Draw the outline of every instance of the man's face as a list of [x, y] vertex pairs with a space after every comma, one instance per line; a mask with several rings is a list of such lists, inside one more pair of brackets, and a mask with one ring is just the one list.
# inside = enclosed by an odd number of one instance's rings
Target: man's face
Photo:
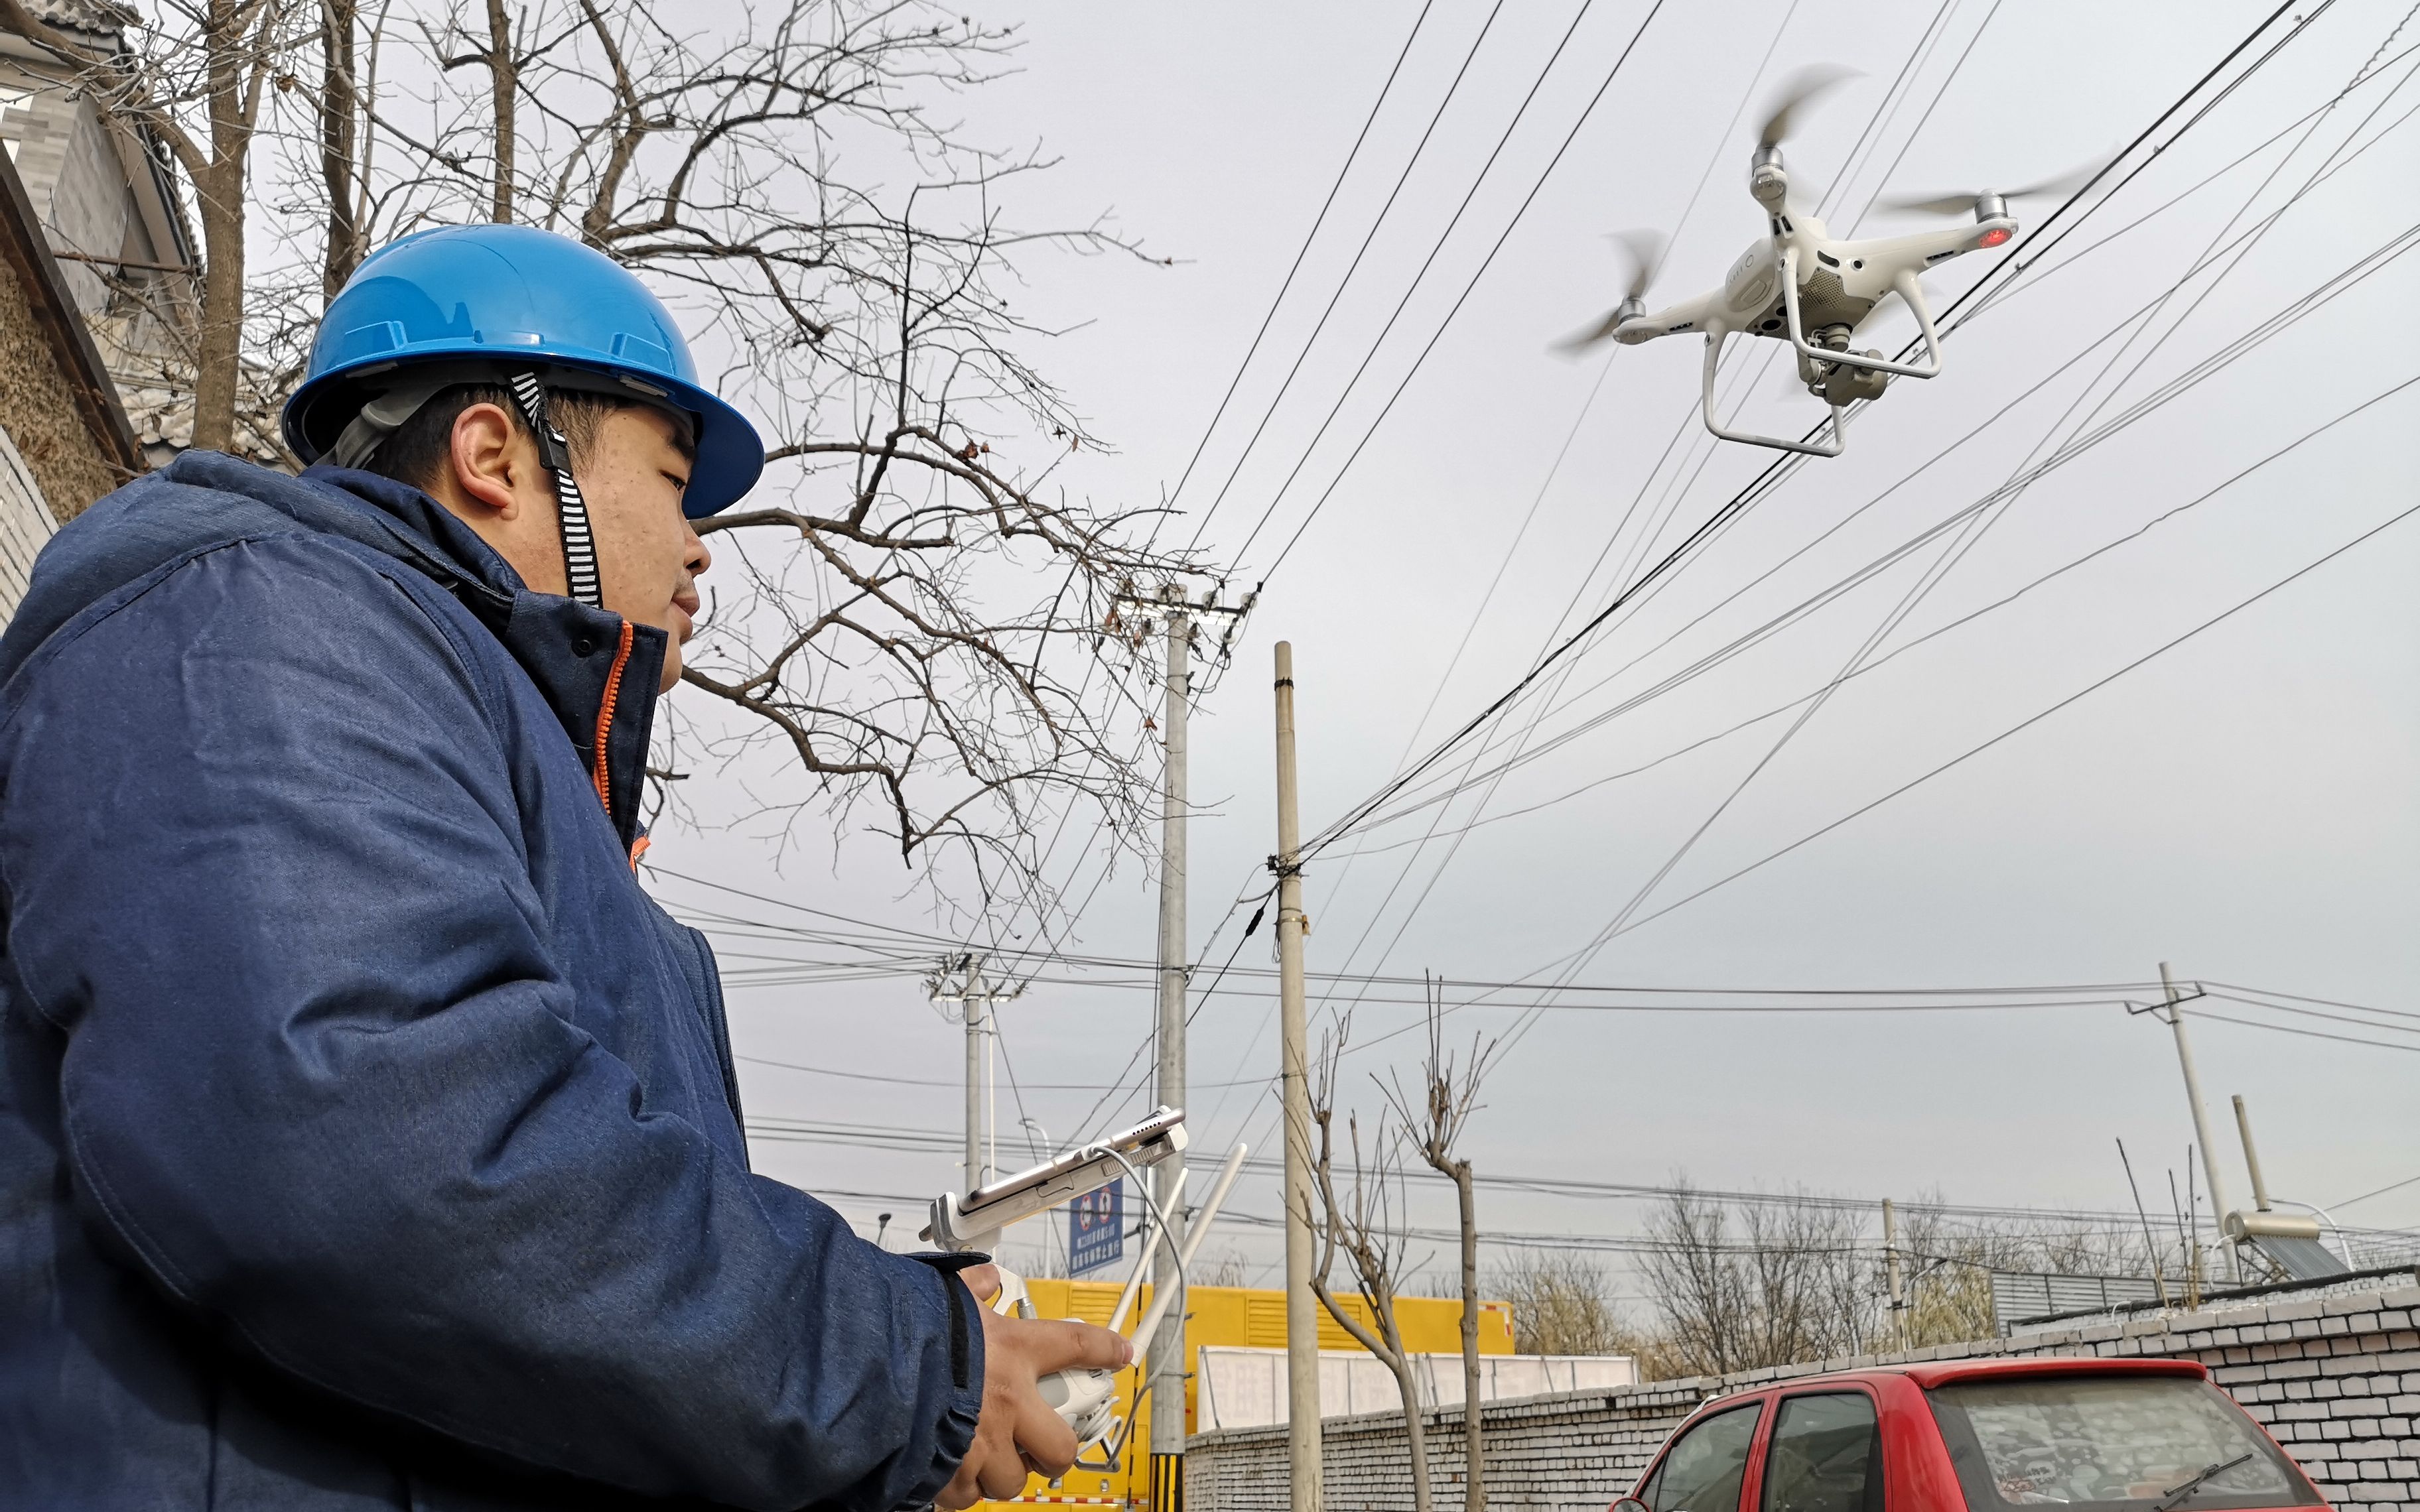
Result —
[[669, 637], [661, 690], [669, 692], [681, 676], [683, 644], [690, 638], [701, 602], [694, 579], [710, 566], [710, 554], [682, 512], [681, 501], [691, 470], [675, 420], [655, 409], [637, 405], [605, 414], [582, 460], [578, 479], [596, 539], [604, 607], [628, 620], [664, 629]]

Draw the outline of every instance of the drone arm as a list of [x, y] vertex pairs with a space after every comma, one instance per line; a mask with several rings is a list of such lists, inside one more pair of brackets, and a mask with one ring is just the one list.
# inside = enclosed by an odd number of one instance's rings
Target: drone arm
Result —
[[1786, 440], [1730, 429], [1721, 424], [1715, 414], [1715, 381], [1721, 352], [1731, 332], [1717, 320], [1706, 328], [1706, 352], [1702, 373], [1702, 415], [1705, 427], [1717, 438], [1794, 453], [1827, 457], [1839, 455], [1845, 444], [1845, 409], [1839, 406], [1831, 407], [1831, 434], [1827, 441], [1819, 444]]
[[1927, 300], [1915, 270], [1902, 268], [1894, 278], [1893, 286], [1916, 318], [1932, 363], [1937, 371], [1939, 364], [1938, 337]]

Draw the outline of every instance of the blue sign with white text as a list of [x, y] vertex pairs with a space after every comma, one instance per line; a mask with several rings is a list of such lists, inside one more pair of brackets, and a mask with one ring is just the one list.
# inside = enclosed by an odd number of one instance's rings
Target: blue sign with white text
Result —
[[1123, 1177], [1099, 1189], [1072, 1200], [1069, 1206], [1069, 1273], [1076, 1276], [1120, 1259], [1124, 1254]]

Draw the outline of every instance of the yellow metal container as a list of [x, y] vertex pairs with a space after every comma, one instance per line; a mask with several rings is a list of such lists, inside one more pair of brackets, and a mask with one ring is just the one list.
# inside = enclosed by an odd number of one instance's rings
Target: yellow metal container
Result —
[[[1150, 1400], [1135, 1405], [1140, 1372], [1132, 1366], [1119, 1376], [1120, 1416], [1131, 1418], [1117, 1462], [1106, 1468], [1077, 1468], [1053, 1488], [1035, 1476], [1017, 1499], [982, 1504], [993, 1508], [1031, 1505], [1147, 1506], [1150, 1503]], [[1195, 1428], [1195, 1352], [1202, 1347], [1282, 1348], [1286, 1343], [1284, 1293], [1276, 1289], [1197, 1286], [1189, 1291], [1187, 1332], [1187, 1429]], [[1397, 1321], [1408, 1349], [1415, 1353], [1458, 1353], [1462, 1307], [1458, 1299], [1407, 1298], [1396, 1302]], [[1032, 1278], [1026, 1283], [1038, 1315], [1107, 1324], [1120, 1290], [1118, 1284]], [[1507, 1355], [1514, 1352], [1511, 1309], [1502, 1302], [1481, 1302], [1478, 1343], [1481, 1354]], [[1359, 1344], [1322, 1308], [1318, 1313], [1320, 1349], [1358, 1351]], [[1370, 1322], [1371, 1312], [1358, 1297], [1343, 1301], [1360, 1321]], [[1145, 1288], [1134, 1309], [1137, 1317], [1148, 1308], [1151, 1288]], [[1103, 1452], [1096, 1445], [1086, 1458], [1096, 1460]]]

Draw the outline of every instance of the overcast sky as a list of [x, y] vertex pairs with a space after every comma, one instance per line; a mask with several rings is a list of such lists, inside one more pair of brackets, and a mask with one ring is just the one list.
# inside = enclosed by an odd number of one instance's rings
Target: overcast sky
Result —
[[[2409, 460], [2420, 387], [2390, 396], [2231, 485], [2278, 448], [2420, 373], [2408, 255], [1978, 517], [1667, 697], [1578, 727], [1983, 499], [2081, 427], [2117, 418], [2411, 228], [2420, 53], [2136, 228], [2055, 270], [2328, 103], [2404, 19], [2401, 0], [2339, 0], [1951, 343], [1943, 377], [1900, 383], [1854, 427], [1846, 455], [1803, 466], [1525, 702], [1498, 738], [1573, 737], [1458, 801], [1431, 844], [1428, 812], [1339, 845], [1308, 873], [1311, 969], [1549, 981], [1624, 912], [1633, 925], [1569, 967], [1579, 983], [1781, 989], [1965, 988], [2208, 979], [2410, 1011], [2420, 954], [2418, 519], [2397, 525], [2092, 692], [2102, 679], [2419, 503]], [[1963, 191], [2051, 176], [2133, 139], [2267, 13], [2265, 4], [1784, 0], [1709, 7], [1595, 0], [1302, 475], [1277, 495], [1572, 22], [1576, 3], [1505, 6], [1473, 56], [1486, 5], [1436, 0], [1360, 156], [1178, 507], [1208, 508], [1466, 54], [1470, 69], [1317, 344], [1205, 530], [1267, 588], [1194, 725], [1193, 949], [1225, 962], [1274, 839], [1270, 644], [1295, 647], [1305, 831], [1322, 828], [1511, 684], [1554, 637], [1734, 495], [1774, 455], [1712, 441], [1694, 422], [1700, 347], [1689, 337], [1568, 361], [1549, 349], [1620, 299], [1614, 229], [1676, 230], [1659, 298], [1714, 285], [1761, 225], [1744, 186], [1757, 102], [1777, 76], [1814, 61], [1858, 69], [1788, 148], [1842, 235], [1878, 189]], [[1026, 25], [1018, 73], [957, 103], [976, 134], [1063, 159], [1008, 203], [1024, 225], [1083, 223], [1103, 209], [1172, 268], [1104, 257], [1030, 259], [1024, 313], [1069, 332], [1032, 353], [1119, 450], [1059, 475], [1099, 500], [1148, 501], [1176, 486], [1415, 20], [1412, 3], [1178, 7], [1067, 2], [984, 15]], [[1546, 1013], [1504, 1052], [1468, 1140], [1480, 1172], [1950, 1199], [2125, 1209], [2120, 1136], [2161, 1210], [2193, 1136], [2170, 1038], [2153, 1020], [2097, 1006], [1909, 1014]], [[2196, 1044], [2237, 1201], [2246, 1190], [2225, 1097], [2248, 1097], [2276, 1192], [2327, 1205], [2420, 1173], [2420, 1055], [2196, 1019]], [[959, 1040], [911, 980], [734, 989], [733, 1016], [751, 1115], [954, 1131]], [[1040, 982], [1004, 1011], [1003, 1136], [1024, 1113], [1063, 1142], [1143, 1103], [1094, 1093], [1125, 1071], [1153, 1016], [1146, 990]], [[930, 925], [874, 848], [786, 859], [745, 830], [664, 831], [660, 866], [856, 918]], [[1196, 1146], [1269, 1139], [1277, 1048], [1267, 983], [1211, 996], [1193, 1026]], [[950, 1156], [763, 1142], [760, 1168], [816, 1191], [929, 1194], [955, 1178]], [[1269, 567], [1411, 366], [1634, 35], [1637, 47], [1386, 420], [1276, 572]], [[1904, 609], [1884, 655], [2137, 531], [2137, 537], [1847, 684], [1778, 748], [1798, 710], [1718, 734], [1818, 689]], [[1643, 1206], [1492, 1190], [1481, 1221], [1522, 1233], [1635, 1234]], [[1154, 949], [1152, 877], [1126, 863], [1079, 920], [1082, 950], [1141, 959]], [[1734, 344], [1746, 424], [1796, 435], [1819, 406]], [[2132, 342], [2112, 328], [2382, 131], [2234, 260], [2187, 283]], [[2074, 702], [1731, 884], [1682, 900], [2082, 692]], [[2211, 1004], [2232, 1017], [2420, 1047], [2420, 1033]], [[2346, 1225], [2420, 1226], [2419, 1182], [2337, 1213]], [[1978, 254], [1929, 275], [1945, 301], [1995, 265]], [[1402, 1026], [1416, 1008], [1364, 1003], [1357, 1040]], [[1354, 1075], [1416, 1060], [1408, 1036], [1356, 1058]], [[1276, 1259], [1274, 1235], [1239, 1226], [1228, 1237], [1258, 1265]], [[1512, 1031], [1514, 1010], [1476, 1006], [1458, 1033]], [[864, 1229], [896, 1199], [835, 1196]], [[1237, 1207], [1274, 1214], [1274, 1181], [1252, 1180]], [[1876, 211], [1866, 235], [1927, 224]], [[1265, 926], [1236, 961], [1269, 964]], [[710, 895], [659, 875], [676, 905]]]

